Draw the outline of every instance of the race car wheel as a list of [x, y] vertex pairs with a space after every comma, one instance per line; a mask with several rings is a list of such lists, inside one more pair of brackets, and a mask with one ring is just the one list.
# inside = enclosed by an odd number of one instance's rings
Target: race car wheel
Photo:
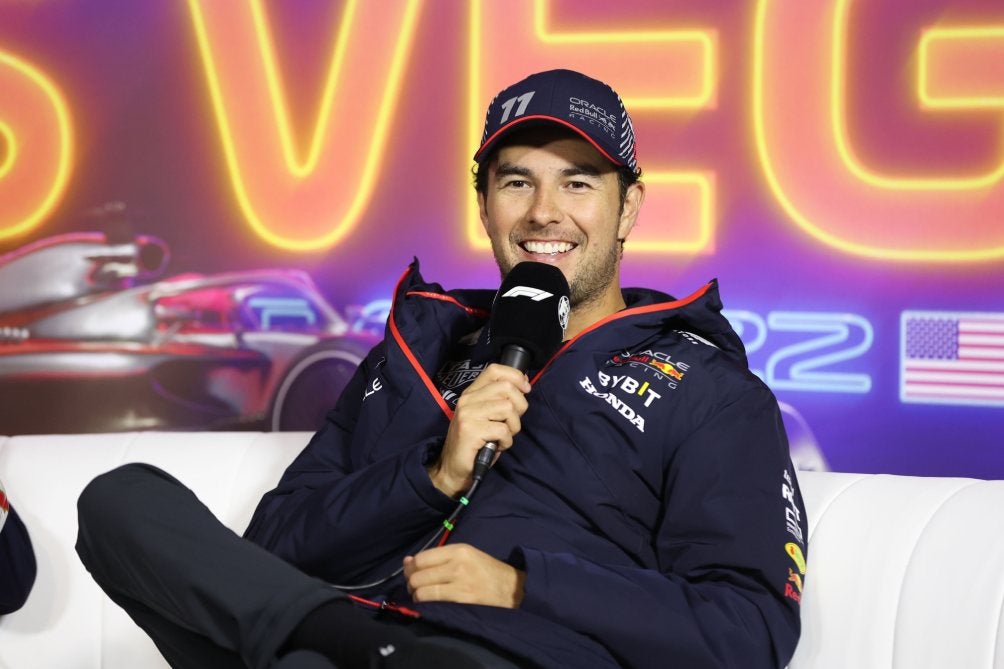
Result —
[[323, 425], [325, 416], [334, 406], [341, 393], [367, 352], [349, 343], [341, 343], [336, 346], [327, 346], [323, 348], [309, 349], [294, 362], [277, 388], [270, 410], [270, 428], [274, 431], [296, 431], [301, 430], [316, 431]]

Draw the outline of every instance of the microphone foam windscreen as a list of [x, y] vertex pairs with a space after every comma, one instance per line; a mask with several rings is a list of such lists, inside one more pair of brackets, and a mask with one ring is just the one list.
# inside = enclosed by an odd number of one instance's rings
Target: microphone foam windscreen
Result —
[[518, 264], [506, 275], [494, 299], [489, 327], [491, 349], [497, 360], [505, 346], [512, 344], [521, 346], [529, 351], [532, 356], [531, 366], [538, 367], [544, 364], [562, 342], [570, 311], [569, 286], [562, 272], [555, 266], [543, 263], [526, 261]]

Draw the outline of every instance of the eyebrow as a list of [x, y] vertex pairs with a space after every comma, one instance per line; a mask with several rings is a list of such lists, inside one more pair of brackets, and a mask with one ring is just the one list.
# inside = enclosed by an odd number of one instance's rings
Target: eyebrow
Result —
[[[561, 170], [560, 174], [564, 177], [584, 176], [597, 177], [601, 176], [602, 172], [597, 166], [585, 163], [578, 163]], [[532, 177], [533, 173], [530, 169], [509, 163], [498, 164], [495, 174], [496, 178], [502, 178], [510, 176]]]

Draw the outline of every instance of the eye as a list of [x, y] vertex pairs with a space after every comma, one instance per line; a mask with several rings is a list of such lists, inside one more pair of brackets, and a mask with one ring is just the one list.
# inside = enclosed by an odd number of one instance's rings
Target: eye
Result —
[[583, 181], [571, 181], [567, 183], [567, 187], [571, 190], [585, 190], [591, 188], [591, 184], [587, 182]]
[[512, 179], [503, 183], [503, 188], [520, 189], [525, 188], [529, 186], [528, 182], [522, 179]]

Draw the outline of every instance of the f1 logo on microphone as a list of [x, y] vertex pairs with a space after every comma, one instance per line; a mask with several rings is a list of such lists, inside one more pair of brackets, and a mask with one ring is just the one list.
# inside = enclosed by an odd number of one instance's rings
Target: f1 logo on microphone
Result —
[[539, 302], [553, 296], [553, 294], [543, 290], [527, 286], [515, 286], [502, 295], [502, 297], [529, 297], [531, 300]]

